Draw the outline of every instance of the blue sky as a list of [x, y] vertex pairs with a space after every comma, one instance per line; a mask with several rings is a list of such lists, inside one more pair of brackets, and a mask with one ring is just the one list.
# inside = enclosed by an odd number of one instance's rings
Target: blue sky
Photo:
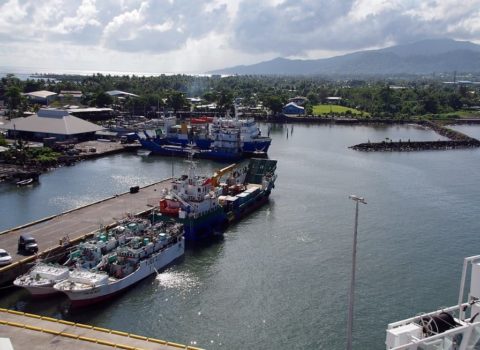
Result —
[[18, 66], [36, 69], [144, 72], [200, 73], [210, 70], [242, 64], [250, 64], [278, 57], [301, 58], [323, 58], [360, 50], [378, 48], [430, 38], [450, 38], [480, 43], [480, 0], [464, 0], [461, 4], [456, 0], [429, 1], [401, 0], [269, 0], [265, 1], [251, 0], [97, 0], [0, 0], [0, 66]]

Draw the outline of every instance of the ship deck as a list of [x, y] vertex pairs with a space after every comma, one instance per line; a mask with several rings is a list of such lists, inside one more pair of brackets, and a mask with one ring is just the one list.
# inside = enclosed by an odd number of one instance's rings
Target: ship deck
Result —
[[147, 349], [170, 350], [175, 349], [200, 350], [199, 348], [148, 337], [82, 324], [5, 309], [0, 309], [0, 338], [8, 338], [14, 350], [67, 349], [85, 350], [98, 349], [125, 349], [129, 350], [138, 349]]

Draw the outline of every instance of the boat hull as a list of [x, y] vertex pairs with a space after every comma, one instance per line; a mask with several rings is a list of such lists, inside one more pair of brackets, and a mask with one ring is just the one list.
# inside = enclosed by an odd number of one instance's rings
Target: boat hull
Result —
[[[140, 142], [143, 147], [155, 154], [160, 155], [166, 156], [187, 157], [191, 154], [192, 148], [188, 147], [161, 144], [157, 143], [153, 140], [145, 139], [141, 139]], [[242, 152], [232, 152], [219, 150], [209, 149], [198, 149], [200, 150], [192, 149], [195, 153], [195, 157], [205, 159], [209, 159], [221, 161], [235, 162], [243, 158]]]
[[140, 262], [140, 266], [132, 273], [122, 279], [116, 280], [109, 279], [108, 283], [95, 287], [88, 288], [80, 290], [69, 290], [61, 289], [56, 286], [56, 289], [66, 294], [70, 300], [72, 307], [78, 307], [93, 304], [107, 299], [113, 297], [137, 283], [141, 280], [151, 275], [164, 268], [183, 255], [185, 246], [183, 237], [179, 241], [171, 245], [163, 250]]
[[174, 220], [184, 225], [184, 229], [185, 239], [188, 244], [196, 244], [205, 242], [222, 236], [224, 231], [228, 226], [229, 224], [240, 220], [268, 202], [270, 191], [261, 191], [256, 197], [245, 203], [235, 210], [226, 211], [221, 207], [216, 211], [203, 217], [180, 219], [181, 218], [164, 215], [156, 215], [153, 220], [160, 220], [167, 221]]
[[16, 284], [15, 285], [17, 286], [25, 289], [30, 293], [32, 297], [37, 298], [48, 297], [52, 295], [58, 294], [61, 293], [53, 288], [53, 284], [42, 286], [27, 286]]

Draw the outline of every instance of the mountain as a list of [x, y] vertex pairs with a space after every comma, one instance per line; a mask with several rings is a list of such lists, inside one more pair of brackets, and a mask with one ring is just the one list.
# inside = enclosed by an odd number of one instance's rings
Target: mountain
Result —
[[480, 72], [480, 45], [465, 41], [457, 41], [450, 39], [430, 39], [403, 45], [399, 45], [377, 50], [361, 51], [331, 58], [312, 60], [295, 60], [279, 58], [251, 65], [243, 65], [207, 72], [211, 74], [234, 74], [245, 75], [249, 74], [258, 75], [315, 75], [380, 75], [403, 74], [426, 74], [458, 71], [463, 72]]

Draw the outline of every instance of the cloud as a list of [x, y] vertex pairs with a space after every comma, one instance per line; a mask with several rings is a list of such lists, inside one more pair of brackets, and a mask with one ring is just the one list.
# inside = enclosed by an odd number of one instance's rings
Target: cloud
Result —
[[251, 0], [241, 2], [235, 21], [230, 44], [242, 51], [257, 52], [269, 51], [276, 54], [298, 56], [310, 51], [318, 50], [347, 51], [409, 42], [426, 38], [445, 37], [478, 39], [480, 35], [480, 27], [478, 23], [480, 7], [480, 0], [467, 0], [459, 6], [457, 1], [449, 0], [436, 1], [366, 0], [347, 0], [343, 1], [319, 0], [288, 0], [278, 3], [261, 3]]
[[213, 2], [182, 0], [172, 1], [144, 1], [135, 8], [131, 8], [111, 19], [105, 27], [102, 37], [102, 44], [106, 47], [121, 51], [133, 52], [137, 51], [156, 52], [165, 52], [178, 49], [185, 45], [188, 40], [198, 39], [220, 30], [225, 23], [227, 15], [227, 6], [221, 3]]
[[218, 0], [205, 1], [173, 0], [125, 0], [121, 1], [111, 0], [84, 0], [80, 2], [73, 0], [47, 0], [43, 1], [25, 0], [26, 1], [11, 0], [0, 6], [0, 41], [5, 42], [20, 41], [43, 42], [53, 42], [58, 41], [82, 45], [93, 45], [128, 52], [164, 52], [178, 49], [189, 40], [202, 38], [213, 32], [221, 31], [228, 17], [228, 4]]
[[0, 0], [0, 54], [4, 64], [14, 64], [20, 59], [25, 66], [29, 60], [35, 66], [41, 51], [42, 61], [56, 66], [62, 62], [75, 63], [75, 57], [82, 57], [81, 63], [89, 67], [95, 64], [116, 66], [124, 70], [127, 63], [133, 65], [130, 70], [171, 71], [191, 71], [193, 66], [199, 71], [240, 64], [249, 64], [275, 57], [318, 58], [360, 50], [410, 42], [428, 38], [448, 37], [461, 40], [480, 41], [480, 0], [465, 0], [459, 5], [457, 0], [282, 0], [44, 0]]

